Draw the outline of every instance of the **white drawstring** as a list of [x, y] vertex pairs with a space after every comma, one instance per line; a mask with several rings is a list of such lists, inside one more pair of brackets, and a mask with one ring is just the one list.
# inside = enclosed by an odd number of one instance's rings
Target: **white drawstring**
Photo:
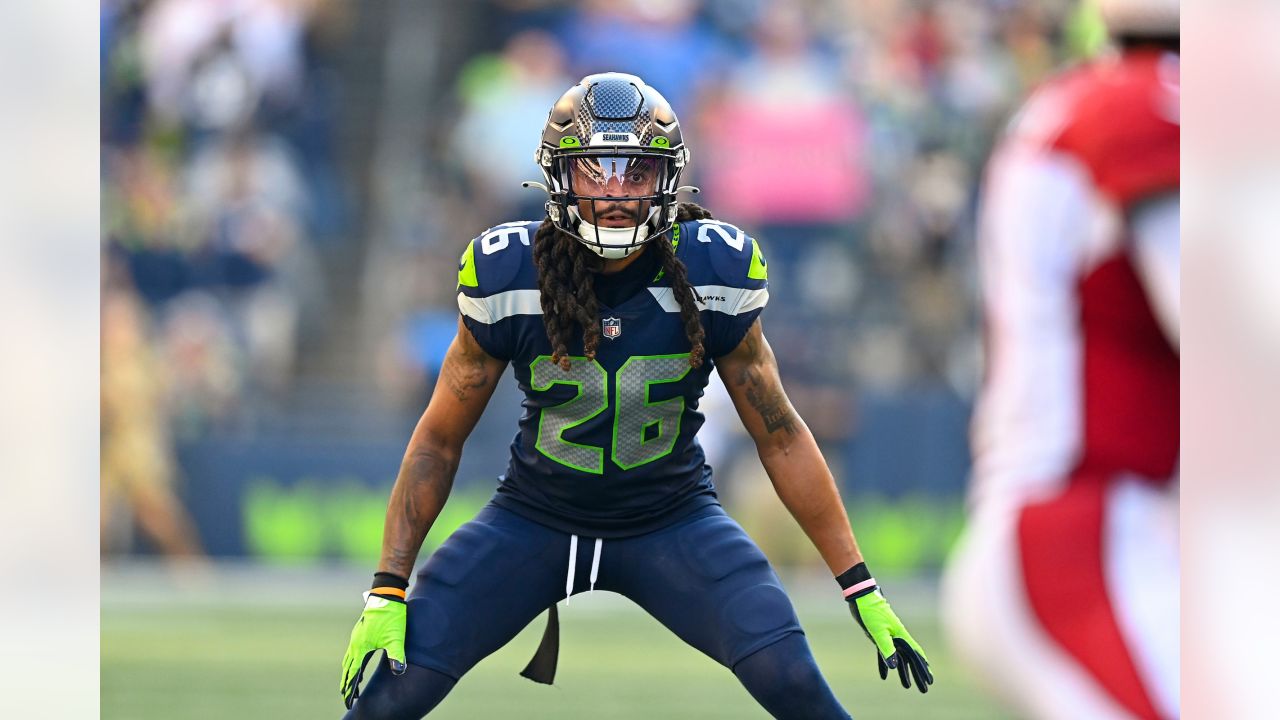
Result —
[[602, 538], [596, 538], [595, 542], [590, 579], [590, 583], [589, 592], [593, 592], [596, 581], [597, 580], [602, 548]]
[[572, 594], [576, 569], [576, 559], [578, 540], [577, 534], [571, 536], [566, 587], [566, 606], [569, 602]]
[[[578, 535], [571, 535], [569, 550], [569, 556], [566, 586], [566, 606], [569, 602], [573, 591], [576, 572], [576, 560], [578, 545]], [[596, 537], [594, 546], [591, 570], [589, 591], [593, 593], [598, 577], [599, 567], [602, 554], [602, 539]]]

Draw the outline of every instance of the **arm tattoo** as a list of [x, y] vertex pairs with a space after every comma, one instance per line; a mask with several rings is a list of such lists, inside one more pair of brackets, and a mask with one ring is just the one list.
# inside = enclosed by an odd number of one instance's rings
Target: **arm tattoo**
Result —
[[753, 332], [747, 334], [746, 342], [749, 358], [735, 378], [736, 385], [746, 387], [746, 397], [750, 405], [761, 416], [767, 431], [771, 434], [781, 429], [793, 436], [797, 433], [796, 421], [789, 402], [779, 387], [770, 384], [756, 367], [755, 361], [762, 356], [763, 346]]
[[468, 348], [463, 347], [455, 354], [451, 352], [443, 365], [441, 372], [444, 383], [459, 401], [465, 401], [472, 391], [484, 387], [488, 380], [485, 367], [485, 358], [483, 354], [475, 352]]
[[500, 370], [499, 364], [488, 356], [459, 321], [459, 335], [446, 356], [437, 388], [444, 385], [464, 407], [462, 412], [445, 413], [452, 416], [430, 418], [432, 402], [415, 431], [403, 460], [389, 501], [384, 527], [380, 570], [409, 578], [413, 571], [413, 565], [425, 537], [447, 500], [460, 460], [461, 438], [470, 432]]
[[412, 576], [414, 562], [427, 532], [447, 500], [457, 467], [457, 460], [448, 457], [433, 449], [424, 448], [412, 451], [403, 461], [400, 473], [392, 493], [385, 525], [381, 569], [407, 578]]

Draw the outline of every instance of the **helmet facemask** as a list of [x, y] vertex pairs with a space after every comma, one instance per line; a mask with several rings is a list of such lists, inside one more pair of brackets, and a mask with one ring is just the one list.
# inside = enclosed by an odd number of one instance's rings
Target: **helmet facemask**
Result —
[[556, 226], [584, 244], [594, 253], [606, 259], [626, 258], [651, 238], [665, 234], [674, 224], [677, 206], [677, 189], [687, 150], [667, 151], [635, 147], [616, 146], [585, 149], [540, 149], [538, 160], [548, 186], [547, 212]]

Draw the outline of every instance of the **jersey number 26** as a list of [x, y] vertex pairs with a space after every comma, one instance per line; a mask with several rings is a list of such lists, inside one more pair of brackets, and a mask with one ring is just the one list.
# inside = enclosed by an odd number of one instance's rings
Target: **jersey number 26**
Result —
[[[622, 469], [628, 470], [664, 457], [671, 452], [679, 435], [685, 400], [679, 397], [654, 402], [649, 399], [651, 385], [681, 381], [690, 370], [688, 353], [631, 357], [616, 371], [612, 436], [609, 450], [612, 461]], [[575, 396], [566, 402], [542, 409], [538, 425], [536, 449], [549, 459], [586, 473], [600, 474], [604, 472], [604, 448], [564, 440], [564, 433], [590, 420], [608, 408], [608, 373], [598, 362], [578, 356], [570, 357], [571, 367], [567, 372], [552, 362], [550, 356], [541, 355], [531, 365], [531, 385], [535, 391], [545, 391], [558, 384], [577, 386]]]

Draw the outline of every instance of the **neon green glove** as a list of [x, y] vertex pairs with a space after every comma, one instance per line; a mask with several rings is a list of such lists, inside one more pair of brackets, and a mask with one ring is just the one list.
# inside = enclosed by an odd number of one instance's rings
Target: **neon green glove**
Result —
[[921, 694], [927, 692], [934, 679], [924, 652], [907, 630], [883, 596], [865, 564], [861, 562], [837, 578], [844, 591], [852, 615], [877, 648], [878, 669], [881, 678], [886, 679], [890, 668], [897, 669], [900, 681], [904, 688], [910, 689], [912, 677]]
[[349, 645], [343, 660], [340, 690], [347, 708], [351, 708], [359, 694], [365, 667], [373, 654], [379, 650], [384, 650], [393, 673], [399, 675], [405, 672], [407, 663], [404, 646], [407, 614], [403, 588], [380, 586], [364, 593], [365, 605], [362, 613], [351, 633]]

